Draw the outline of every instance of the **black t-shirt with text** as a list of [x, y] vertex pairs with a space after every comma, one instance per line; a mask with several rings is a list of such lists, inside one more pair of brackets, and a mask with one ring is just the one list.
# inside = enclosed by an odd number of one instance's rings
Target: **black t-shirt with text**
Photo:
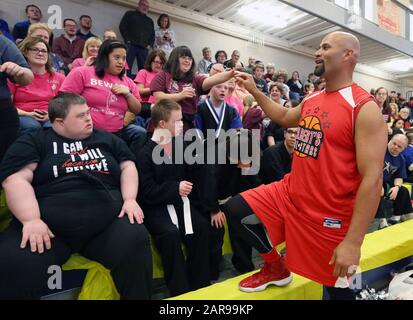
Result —
[[121, 139], [110, 133], [102, 131], [95, 130], [90, 137], [82, 140], [73, 140], [60, 136], [50, 128], [33, 132], [18, 139], [8, 150], [0, 167], [0, 183], [6, 178], [31, 163], [37, 163], [38, 165], [34, 173], [32, 184], [38, 198], [67, 193], [71, 191], [77, 191], [80, 195], [83, 191], [101, 189], [120, 189], [120, 162], [135, 159], [125, 143]]

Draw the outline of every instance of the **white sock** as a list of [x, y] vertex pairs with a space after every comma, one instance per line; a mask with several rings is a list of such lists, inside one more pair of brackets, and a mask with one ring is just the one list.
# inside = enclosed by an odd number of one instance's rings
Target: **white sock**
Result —
[[378, 221], [380, 221], [380, 225], [381, 227], [384, 226], [388, 226], [388, 224], [386, 218], [382, 218]]

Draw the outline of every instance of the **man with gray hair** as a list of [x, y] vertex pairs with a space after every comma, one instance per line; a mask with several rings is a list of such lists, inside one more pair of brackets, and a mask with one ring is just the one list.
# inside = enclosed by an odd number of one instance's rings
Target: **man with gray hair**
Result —
[[[403, 221], [408, 220], [413, 211], [409, 193], [407, 188], [403, 187], [403, 179], [407, 179], [405, 160], [401, 153], [408, 145], [408, 140], [406, 136], [402, 134], [395, 134], [388, 144], [384, 160], [383, 179], [383, 184], [380, 203], [377, 211], [376, 218], [380, 219], [379, 229], [387, 227], [391, 224], [395, 224]], [[386, 200], [390, 200], [393, 211], [392, 217], [388, 220], [386, 219], [385, 212]]]
[[208, 74], [208, 68], [212, 63], [212, 57], [211, 50], [209, 47], [205, 47], [202, 49], [203, 59], [199, 62], [198, 67], [198, 73], [204, 74]]
[[131, 69], [128, 72], [128, 76], [131, 76], [131, 71], [136, 57], [138, 70], [142, 69], [148, 54], [149, 49], [153, 46], [155, 39], [155, 32], [153, 20], [147, 16], [149, 9], [149, 0], [140, 0], [136, 10], [127, 11], [122, 18], [119, 27], [120, 32], [124, 40], [128, 47], [127, 62]]

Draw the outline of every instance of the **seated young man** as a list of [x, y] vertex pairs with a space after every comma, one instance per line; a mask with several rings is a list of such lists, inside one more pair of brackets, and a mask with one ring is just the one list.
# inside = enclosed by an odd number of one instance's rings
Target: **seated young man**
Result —
[[[403, 179], [407, 178], [405, 160], [401, 153], [407, 147], [408, 141], [407, 137], [402, 134], [397, 134], [389, 141], [384, 160], [382, 195], [376, 216], [380, 221], [379, 229], [387, 227], [388, 223], [395, 224], [409, 219], [412, 214], [413, 210], [408, 190], [403, 185]], [[393, 214], [389, 220], [386, 219], [384, 211], [384, 199], [392, 200]]]
[[8, 206], [15, 217], [8, 228], [0, 234], [0, 299], [39, 299], [47, 286], [49, 277], [48, 268], [52, 265], [62, 265], [76, 252], [103, 265], [110, 270], [121, 299], [151, 299], [152, 261], [148, 232], [143, 224], [143, 213], [136, 201], [138, 186], [138, 176], [133, 155], [121, 139], [112, 134], [94, 129], [89, 109], [83, 97], [70, 93], [57, 95], [50, 103], [48, 111], [52, 128], [33, 132], [21, 137], [8, 149], [0, 168], [0, 181], [5, 190]]
[[[165, 281], [171, 295], [174, 296], [206, 286], [210, 284], [208, 250], [208, 236], [209, 222], [200, 214], [194, 193], [190, 167], [181, 161], [183, 153], [183, 143], [181, 134], [183, 129], [181, 106], [172, 100], [160, 100], [153, 107], [151, 113], [152, 123], [155, 129], [152, 138], [140, 143], [136, 142], [131, 147], [137, 158], [137, 166], [140, 171], [140, 198], [145, 214], [145, 224], [152, 236], [156, 247], [161, 255]], [[187, 254], [186, 260], [181, 248], [182, 243], [186, 244]]]
[[268, 147], [263, 153], [260, 169], [260, 176], [262, 183], [267, 184], [277, 181], [281, 180], [285, 175], [291, 171], [292, 159], [296, 138], [298, 132], [298, 128], [288, 128], [284, 130], [284, 141], [280, 142], [275, 145]]

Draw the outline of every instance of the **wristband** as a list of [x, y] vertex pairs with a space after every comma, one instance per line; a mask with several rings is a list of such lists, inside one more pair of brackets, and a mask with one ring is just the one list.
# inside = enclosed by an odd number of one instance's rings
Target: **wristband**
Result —
[[129, 92], [125, 95], [124, 94], [125, 99], [128, 99], [132, 94], [133, 93]]

